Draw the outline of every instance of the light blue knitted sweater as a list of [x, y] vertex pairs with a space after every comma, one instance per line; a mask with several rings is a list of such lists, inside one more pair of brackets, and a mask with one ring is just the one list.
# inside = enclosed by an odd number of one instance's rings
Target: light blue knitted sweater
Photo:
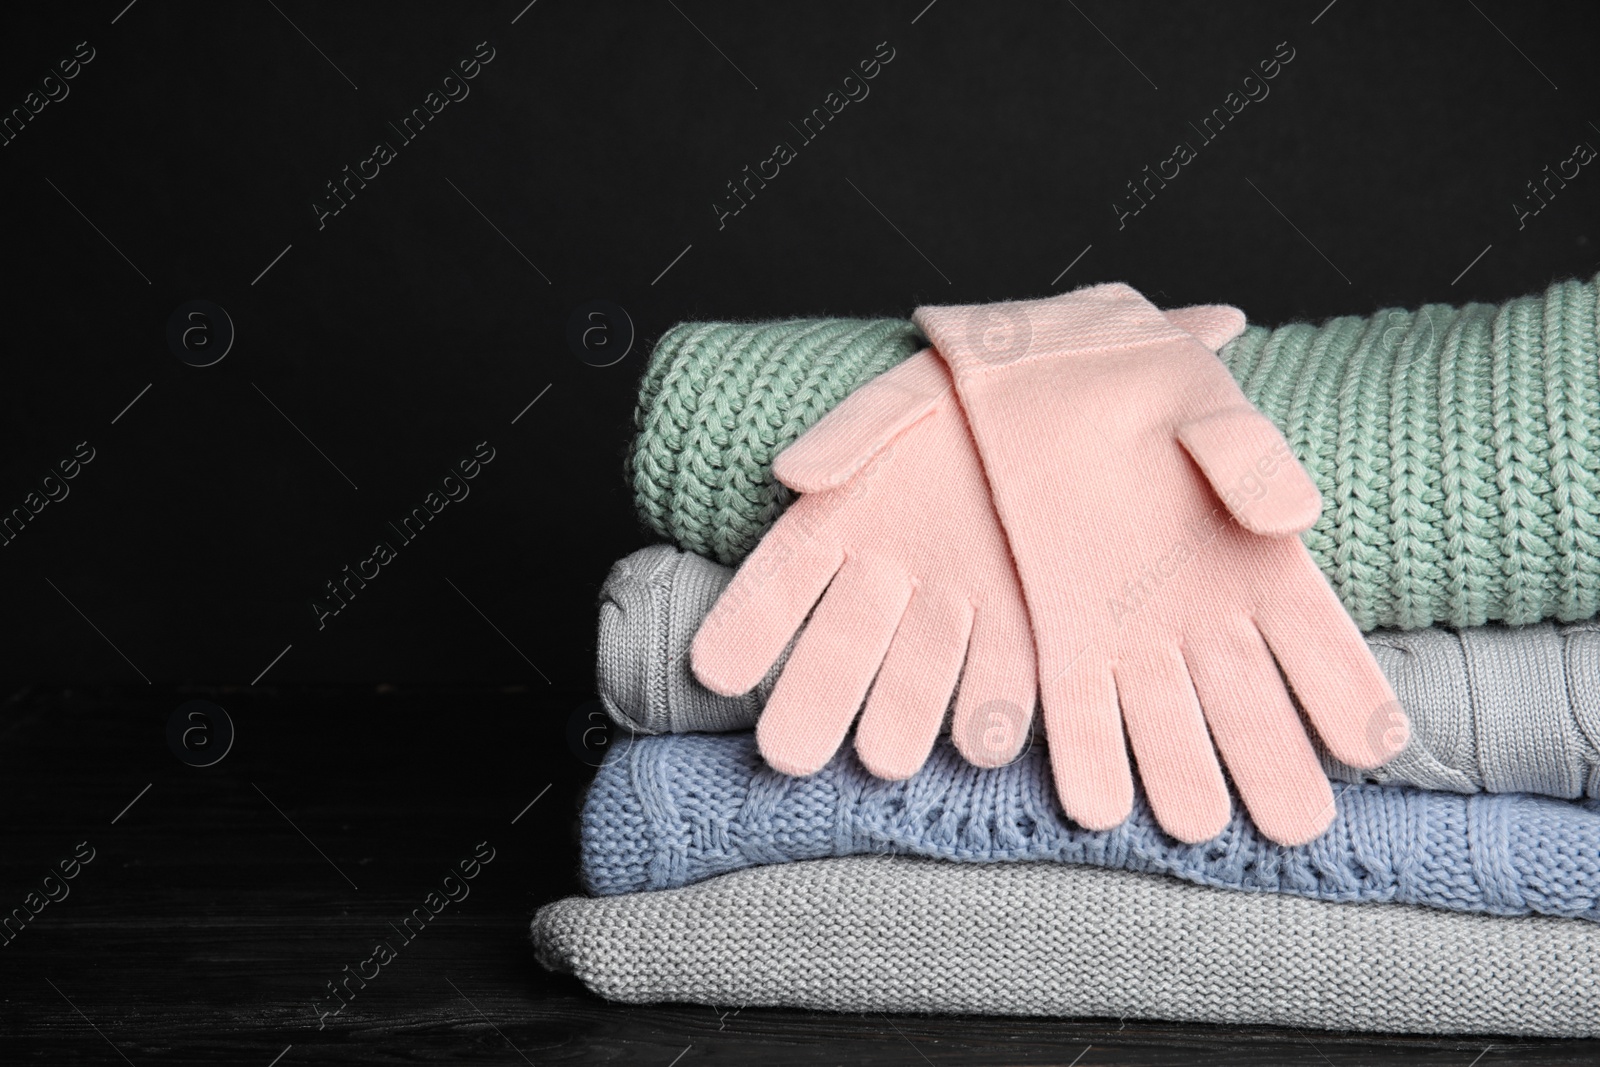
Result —
[[1513, 794], [1469, 796], [1372, 785], [1336, 785], [1337, 815], [1329, 831], [1307, 845], [1287, 849], [1260, 836], [1235, 803], [1235, 817], [1219, 837], [1198, 845], [1185, 845], [1161, 833], [1141, 796], [1121, 828], [1093, 833], [1070, 824], [1058, 809], [1046, 754], [1036, 748], [1006, 768], [975, 768], [942, 739], [919, 774], [903, 782], [880, 781], [864, 770], [848, 748], [811, 778], [793, 778], [767, 768], [750, 733], [721, 735], [684, 734], [623, 740], [609, 753], [587, 796], [582, 818], [582, 875], [590, 892], [603, 895], [680, 886], [722, 873], [760, 864], [873, 853], [913, 854], [959, 861], [1047, 860], [1164, 874], [1215, 887], [1288, 893], [1331, 901], [1388, 901], [1502, 915], [1537, 913], [1600, 920], [1600, 806]]

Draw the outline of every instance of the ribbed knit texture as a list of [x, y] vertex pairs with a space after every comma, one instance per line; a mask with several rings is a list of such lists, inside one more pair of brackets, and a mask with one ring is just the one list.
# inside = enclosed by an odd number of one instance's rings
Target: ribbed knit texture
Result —
[[[1401, 755], [1374, 771], [1358, 771], [1323, 755], [1324, 770], [1339, 782], [1373, 782], [1459, 792], [1528, 792], [1567, 798], [1600, 797], [1600, 623], [1589, 621], [1561, 627], [1548, 623], [1516, 628], [1494, 625], [1457, 630], [1375, 631], [1366, 640], [1410, 717], [1413, 740]], [[724, 697], [700, 685], [689, 668], [688, 649], [696, 630], [731, 578], [732, 569], [667, 545], [652, 545], [627, 556], [613, 567], [601, 591], [597, 688], [612, 719], [631, 732], [647, 734], [746, 730], [754, 728], [785, 658], [748, 694]]]
[[[1270, 329], [1253, 326], [1219, 353], [1249, 400], [1278, 426], [1324, 496], [1324, 513], [1303, 540], [1361, 629], [1579, 620], [1600, 613], [1600, 279], [1553, 284], [1545, 293], [1501, 304], [1435, 305]], [[772, 458], [854, 389], [924, 345], [911, 323], [899, 320], [793, 320], [766, 324], [685, 323], [671, 330], [657, 345], [641, 386], [629, 471], [641, 516], [650, 530], [682, 547], [732, 565], [743, 559], [791, 498], [771, 474]]]
[[1578, 804], [1516, 794], [1468, 796], [1373, 785], [1336, 786], [1336, 815], [1328, 831], [1307, 845], [1285, 848], [1265, 839], [1239, 810], [1217, 838], [1190, 846], [1161, 833], [1141, 793], [1127, 822], [1110, 831], [1084, 831], [1062, 817], [1044, 755], [1037, 746], [1003, 769], [977, 769], [941, 739], [921, 772], [902, 782], [874, 778], [846, 751], [809, 779], [786, 776], [765, 766], [750, 734], [670, 735], [621, 741], [609, 754], [589, 791], [581, 818], [581, 862], [585, 886], [596, 895], [671, 888], [749, 866], [838, 856], [896, 853], [964, 861], [1045, 860], [1168, 875], [1221, 888], [1289, 893], [1323, 900], [1406, 903], [1500, 915], [1544, 914], [1600, 920], [1600, 812]]
[[544, 967], [574, 974], [602, 998], [633, 1003], [690, 1002], [720, 1007], [779, 1006], [845, 1012], [919, 1012], [1127, 1018], [1416, 1033], [1584, 1036], [1600, 1034], [1600, 926], [1544, 917], [1500, 919], [1397, 905], [1336, 904], [1284, 895], [1227, 892], [1150, 875], [1050, 864], [951, 864], [906, 857], [862, 857], [753, 868], [672, 891], [561, 900], [541, 909], [532, 923], [532, 938]]

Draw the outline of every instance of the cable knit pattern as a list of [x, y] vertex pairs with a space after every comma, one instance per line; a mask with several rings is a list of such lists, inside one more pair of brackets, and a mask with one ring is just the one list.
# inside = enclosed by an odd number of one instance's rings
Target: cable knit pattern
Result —
[[[1504, 304], [1434, 305], [1269, 329], [1253, 326], [1219, 353], [1249, 399], [1278, 426], [1324, 496], [1324, 511], [1304, 542], [1361, 629], [1578, 620], [1600, 614], [1600, 340], [1597, 334], [1600, 278], [1566, 282]], [[630, 472], [641, 516], [652, 532], [690, 550], [733, 565], [747, 554], [791, 498], [771, 474], [771, 459], [856, 388], [924, 345], [911, 323], [897, 320], [795, 320], [762, 324], [685, 323], [658, 343], [641, 386]]]
[[1260, 836], [1236, 804], [1232, 821], [1216, 839], [1193, 846], [1162, 834], [1141, 794], [1125, 824], [1104, 833], [1080, 829], [1060, 815], [1044, 754], [1036, 747], [1007, 768], [976, 769], [941, 739], [921, 772], [899, 783], [874, 778], [846, 751], [810, 778], [792, 778], [766, 767], [750, 734], [652, 736], [619, 743], [607, 757], [587, 795], [582, 820], [582, 876], [590, 892], [602, 895], [674, 887], [753, 865], [862, 854], [902, 853], [969, 862], [1043, 860], [1163, 874], [1222, 888], [1289, 893], [1323, 900], [1406, 903], [1500, 915], [1544, 914], [1600, 920], [1600, 811], [1581, 805], [1515, 794], [1466, 796], [1374, 785], [1343, 785], [1336, 790], [1336, 816], [1328, 832], [1307, 845], [1287, 849]]
[[[1405, 751], [1376, 770], [1358, 771], [1322, 753], [1324, 769], [1334, 780], [1402, 785], [1458, 792], [1526, 792], [1572, 799], [1600, 794], [1600, 624], [1592, 620], [1560, 627], [1553, 624], [1371, 632], [1366, 642], [1411, 719], [1412, 739]], [[764, 679], [746, 694], [726, 698], [702, 686], [689, 670], [688, 649], [697, 629], [733, 575], [731, 569], [667, 545], [652, 545], [615, 564], [601, 592], [597, 689], [612, 720], [632, 733], [715, 732], [753, 729], [787, 659], [787, 650]]]
[[881, 855], [752, 868], [670, 891], [562, 900], [540, 908], [530, 928], [538, 958], [547, 969], [574, 974], [602, 998], [632, 1003], [690, 1002], [720, 1007], [778, 1006], [845, 1012], [919, 1012], [1152, 1019], [1413, 1033], [1584, 1036], [1600, 1034], [1600, 925], [1545, 917], [1494, 918], [1405, 906], [1330, 903], [1283, 894], [1230, 892], [1145, 874], [1042, 863], [956, 864]]

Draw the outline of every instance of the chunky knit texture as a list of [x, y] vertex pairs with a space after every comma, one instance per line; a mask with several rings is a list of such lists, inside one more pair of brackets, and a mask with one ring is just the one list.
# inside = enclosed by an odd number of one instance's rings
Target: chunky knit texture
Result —
[[920, 773], [905, 781], [889, 782], [868, 774], [848, 750], [811, 778], [794, 778], [766, 768], [749, 733], [718, 735], [670, 735], [621, 741], [602, 765], [587, 797], [581, 821], [582, 877], [595, 895], [670, 888], [754, 865], [849, 855], [900, 853], [962, 861], [1043, 860], [1163, 874], [1222, 888], [1289, 893], [1323, 900], [1406, 903], [1500, 915], [1544, 914], [1600, 920], [1600, 812], [1578, 804], [1517, 794], [1468, 796], [1371, 785], [1338, 786], [1334, 821], [1327, 833], [1308, 844], [1286, 849], [1267, 840], [1238, 811], [1220, 836], [1203, 844], [1182, 844], [1161, 832], [1141, 794], [1128, 821], [1111, 831], [1090, 832], [1068, 823], [1060, 813], [1045, 757], [1037, 747], [1002, 769], [977, 769], [941, 740]]
[[1504, 919], [1396, 905], [1337, 904], [1285, 895], [1234, 893], [1143, 874], [1039, 863], [956, 865], [908, 857], [859, 857], [753, 868], [672, 891], [562, 900], [540, 909], [532, 925], [532, 939], [545, 968], [574, 974], [599, 996], [630, 1003], [687, 1002], [721, 1007], [778, 1006], [845, 1012], [919, 1012], [1128, 1018], [1416, 1033], [1581, 1036], [1600, 1034], [1600, 926], [1544, 917]]
[[[1280, 428], [1324, 498], [1324, 512], [1303, 540], [1361, 629], [1578, 620], [1600, 614], [1600, 285], [1599, 277], [1587, 282], [1567, 281], [1503, 304], [1434, 305], [1276, 328], [1251, 327], [1219, 353], [1248, 399]], [[854, 389], [924, 346], [913, 325], [903, 320], [793, 320], [760, 324], [686, 323], [671, 330], [657, 345], [641, 386], [629, 472], [643, 521], [656, 535], [727, 564], [742, 560], [792, 497], [771, 475], [772, 458]]]
[[[1322, 754], [1323, 767], [1331, 778], [1462, 792], [1528, 792], [1567, 798], [1600, 797], [1600, 621], [1559, 626], [1547, 622], [1525, 627], [1486, 626], [1455, 630], [1374, 631], [1366, 641], [1411, 718], [1412, 741], [1403, 753], [1374, 771], [1358, 771]], [[642, 548], [614, 565], [602, 589], [599, 616], [597, 688], [611, 719], [631, 733], [718, 732], [754, 729], [785, 659], [748, 693], [728, 698], [709, 691], [694, 678], [688, 666], [688, 643], [732, 576], [732, 569], [665, 544]]]
[[744, 557], [794, 497], [771, 475], [774, 457], [856, 388], [924, 347], [910, 322], [899, 320], [797, 319], [753, 324], [685, 323], [673, 328], [658, 342], [644, 376], [635, 420], [639, 435], [629, 456], [628, 472], [644, 522], [666, 538], [731, 565]]

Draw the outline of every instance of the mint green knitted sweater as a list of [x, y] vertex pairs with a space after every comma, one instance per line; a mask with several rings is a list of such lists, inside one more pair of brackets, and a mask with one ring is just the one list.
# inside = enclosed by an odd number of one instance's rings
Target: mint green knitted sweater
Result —
[[[1250, 400], [1279, 426], [1324, 496], [1323, 515], [1303, 539], [1361, 629], [1577, 620], [1600, 614], [1600, 288], [1599, 276], [1589, 282], [1567, 281], [1504, 304], [1435, 305], [1270, 329], [1253, 325], [1219, 354]], [[793, 497], [771, 474], [772, 459], [852, 390], [925, 346], [912, 324], [903, 320], [800, 319], [756, 324], [683, 323], [658, 342], [642, 381], [629, 472], [642, 520], [651, 531], [691, 551], [734, 565], [748, 553]]]

